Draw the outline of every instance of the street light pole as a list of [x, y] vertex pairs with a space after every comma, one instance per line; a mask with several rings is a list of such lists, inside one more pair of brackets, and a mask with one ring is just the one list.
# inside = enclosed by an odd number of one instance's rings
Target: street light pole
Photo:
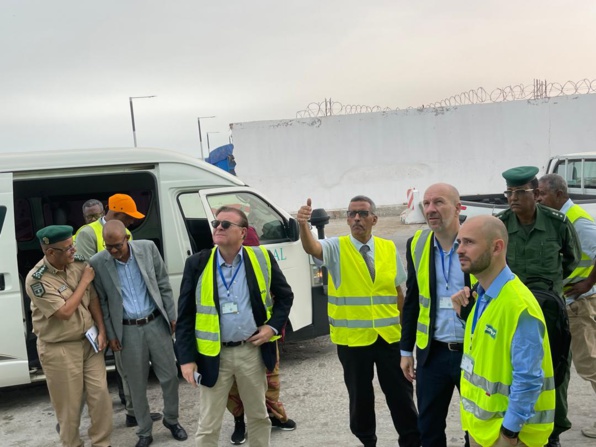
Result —
[[211, 134], [218, 133], [220, 132], [216, 131], [214, 132], [206, 132], [207, 138], [208, 154], [209, 156], [210, 154], [210, 142], [209, 135]]
[[203, 159], [204, 159], [203, 145], [201, 127], [200, 120], [201, 118], [206, 119], [211, 118], [215, 118], [215, 116], [205, 116], [203, 117], [197, 117], [198, 128], [200, 145], [200, 158]]
[[155, 95], [152, 95], [148, 96], [143, 96], [129, 97], [130, 110], [131, 114], [131, 118], [133, 135], [134, 147], [137, 147], [136, 132], [134, 116], [133, 101], [133, 99], [152, 98], [156, 97]]

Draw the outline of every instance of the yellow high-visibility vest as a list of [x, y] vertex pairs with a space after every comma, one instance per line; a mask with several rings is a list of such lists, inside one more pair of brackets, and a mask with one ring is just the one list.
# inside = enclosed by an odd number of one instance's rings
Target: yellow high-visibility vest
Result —
[[373, 344], [379, 335], [390, 344], [401, 340], [401, 328], [397, 303], [396, 278], [397, 272], [396, 247], [392, 241], [374, 237], [375, 259], [375, 280], [374, 283], [362, 255], [353, 245], [349, 236], [343, 236], [339, 238], [340, 267], [341, 282], [337, 288], [329, 275], [328, 292], [328, 311], [331, 340], [338, 345], [357, 346], [367, 346]]
[[[541, 447], [546, 444], [554, 426], [555, 394], [555, 383], [548, 335], [542, 311], [533, 295], [517, 277], [504, 285], [498, 297], [491, 301], [477, 322], [474, 333], [472, 334], [472, 316], [475, 312], [475, 306], [466, 325], [464, 344], [464, 358], [462, 362], [460, 410], [463, 430], [468, 432], [481, 446], [491, 446], [497, 441], [505, 413], [508, 407], [510, 387], [512, 383], [511, 345], [520, 315], [527, 310], [531, 316], [538, 319], [544, 327], [542, 371], [543, 375], [543, 387], [534, 407], [535, 413], [519, 432], [519, 439], [530, 447]], [[464, 367], [466, 357], [471, 357], [472, 369]]]
[[[219, 355], [221, 348], [219, 317], [214, 300], [214, 278], [213, 273], [217, 247], [214, 247], [207, 263], [197, 283], [196, 294], [196, 305], [195, 334], [198, 352], [203, 355], [213, 357]], [[271, 277], [271, 261], [267, 251], [263, 246], [253, 247], [245, 246], [246, 253], [253, 268], [256, 277], [262, 300], [267, 312], [267, 321], [270, 319], [273, 305], [270, 293]], [[280, 335], [274, 335], [269, 341], [279, 340]]]
[[[564, 286], [577, 283], [588, 278], [594, 267], [594, 260], [582, 250], [582, 254], [580, 262], [573, 272], [564, 281]], [[578, 205], [572, 205], [566, 213], [566, 215], [573, 225], [578, 219], [583, 218], [593, 222], [594, 220], [585, 210]]]
[[[84, 225], [78, 229], [73, 238], [73, 242], [76, 242], [76, 238], [81, 230], [85, 227], [88, 226], [92, 228], [96, 237], [96, 250], [98, 253], [104, 249], [103, 242], [104, 244], [103, 235], [103, 225], [99, 219], [91, 223]], [[131, 232], [126, 228], [126, 232], [129, 236], [129, 241], [133, 239]]]

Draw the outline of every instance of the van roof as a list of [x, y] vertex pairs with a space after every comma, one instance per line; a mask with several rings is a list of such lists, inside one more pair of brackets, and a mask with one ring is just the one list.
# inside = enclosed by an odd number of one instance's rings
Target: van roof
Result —
[[239, 185], [246, 185], [240, 179], [208, 163], [177, 151], [152, 148], [102, 148], [38, 151], [0, 154], [0, 172], [13, 172], [46, 170], [66, 168], [110, 166], [155, 163], [177, 163], [195, 166], [227, 179]]

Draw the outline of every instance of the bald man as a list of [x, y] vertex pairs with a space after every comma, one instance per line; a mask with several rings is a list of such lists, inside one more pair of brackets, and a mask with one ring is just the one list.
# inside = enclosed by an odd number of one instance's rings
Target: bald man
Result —
[[[506, 265], [508, 234], [504, 224], [497, 218], [490, 216], [477, 216], [467, 220], [458, 233], [458, 254], [461, 268], [464, 272], [475, 276], [478, 280], [477, 299], [465, 327], [464, 348], [461, 366], [461, 413], [462, 427], [469, 433], [471, 446], [492, 446], [515, 445], [536, 447], [545, 445], [553, 428], [555, 403], [554, 376], [546, 326], [542, 312], [532, 293]], [[459, 314], [462, 305], [468, 304], [471, 289], [465, 288], [452, 296], [454, 308]]]

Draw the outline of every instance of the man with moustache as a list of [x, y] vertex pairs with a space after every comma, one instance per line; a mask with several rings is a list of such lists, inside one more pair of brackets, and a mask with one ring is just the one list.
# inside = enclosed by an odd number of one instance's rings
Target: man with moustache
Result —
[[[583, 379], [589, 381], [592, 387], [596, 392], [596, 286], [596, 270], [594, 266], [596, 259], [596, 224], [593, 218], [582, 208], [570, 199], [565, 180], [559, 174], [547, 174], [539, 179], [539, 193], [538, 202], [561, 212], [565, 214], [573, 224], [579, 237], [582, 250], [582, 257], [579, 265], [565, 281], [564, 294], [565, 295], [571, 335], [571, 346], [573, 362], [578, 373]], [[583, 436], [596, 438], [596, 423], [591, 427], [582, 429]]]
[[347, 212], [347, 222], [351, 231], [350, 235], [321, 240], [314, 239], [308, 223], [312, 213], [311, 198], [297, 213], [302, 244], [307, 253], [324, 262], [329, 271], [328, 306], [331, 339], [337, 346], [339, 359], [342, 364], [350, 403], [350, 430], [367, 447], [373, 447], [377, 444], [373, 381], [375, 365], [380, 385], [385, 395], [394, 426], [399, 435], [398, 442], [401, 447], [415, 447], [420, 445], [420, 438], [417, 426], [417, 414], [413, 399], [413, 384], [404, 377], [400, 367], [400, 350], [401, 328], [399, 316], [403, 300], [400, 284], [405, 280], [405, 274], [395, 242], [372, 236], [372, 230], [377, 222], [375, 203], [368, 197], [360, 195], [351, 199]]
[[[510, 208], [496, 216], [503, 221], [508, 232], [507, 264], [523, 283], [531, 289], [551, 290], [563, 300], [563, 280], [571, 275], [581, 259], [581, 249], [577, 235], [572, 224], [564, 214], [537, 203], [538, 195], [538, 182], [536, 175], [539, 170], [535, 167], [523, 166], [507, 170], [502, 174], [507, 184], [506, 195]], [[564, 381], [557, 386], [556, 393], [557, 398], [554, 428], [547, 447], [560, 447], [559, 435], [572, 427], [567, 417], [567, 391], [569, 380], [569, 363], [567, 363]]]
[[247, 418], [248, 434], [252, 447], [268, 447], [270, 440], [271, 422], [268, 415], [265, 399], [267, 387], [266, 369], [273, 370], [276, 362], [276, 341], [287, 320], [294, 296], [272, 253], [262, 247], [242, 247], [247, 234], [248, 220], [243, 211], [223, 205], [216, 213], [216, 220], [212, 221], [214, 247], [189, 257], [186, 262], [181, 287], [176, 335], [176, 349], [183, 377], [194, 386], [201, 385], [199, 426], [195, 437], [196, 447], [218, 447], [223, 416], [231, 386], [236, 381]]
[[[455, 252], [459, 246], [456, 239], [460, 227], [459, 216], [461, 205], [457, 189], [449, 184], [437, 183], [429, 187], [425, 192], [423, 200], [423, 210], [429, 229], [419, 230], [408, 241], [406, 254], [408, 275], [405, 302], [403, 306], [401, 352], [401, 367], [405, 376], [410, 382], [417, 380], [416, 390], [419, 414], [418, 423], [423, 447], [447, 447], [446, 420], [454, 388], [460, 388], [460, 367], [463, 350], [464, 327], [452, 307], [451, 296], [454, 292], [471, 286], [470, 275], [462, 272]], [[414, 369], [413, 347], [416, 343], [418, 368]]]
[[[478, 278], [477, 300], [466, 323], [461, 370], [461, 413], [462, 427], [469, 433], [471, 447], [507, 446], [511, 445], [537, 447], [545, 446], [553, 427], [555, 401], [554, 376], [547, 331], [542, 311], [531, 292], [506, 264], [508, 233], [502, 222], [491, 216], [479, 216], [468, 219], [461, 227], [457, 238], [458, 244], [457, 252], [462, 270]], [[453, 307], [458, 314], [469, 301], [470, 289], [466, 288], [452, 296]]]

